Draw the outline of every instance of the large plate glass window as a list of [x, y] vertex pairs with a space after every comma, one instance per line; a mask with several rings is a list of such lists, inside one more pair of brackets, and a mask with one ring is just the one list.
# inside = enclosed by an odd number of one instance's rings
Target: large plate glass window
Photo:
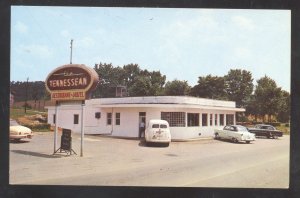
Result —
[[187, 114], [188, 120], [188, 126], [199, 126], [199, 113], [189, 113]]
[[118, 125], [120, 125], [120, 113], [116, 113], [115, 115], [116, 117], [115, 123], [116, 122], [115, 124]]
[[202, 126], [207, 126], [208, 124], [208, 117], [207, 119], [208, 115], [207, 113], [203, 113], [202, 116]]
[[111, 125], [112, 123], [112, 113], [107, 113], [107, 125]]
[[224, 114], [220, 114], [219, 116], [220, 118], [220, 126], [224, 126]]
[[234, 123], [234, 115], [232, 114], [226, 114], [226, 125], [233, 125]]
[[185, 112], [161, 112], [161, 119], [164, 120], [168, 121], [168, 122], [171, 128], [172, 127], [183, 127], [187, 126], [185, 124]]

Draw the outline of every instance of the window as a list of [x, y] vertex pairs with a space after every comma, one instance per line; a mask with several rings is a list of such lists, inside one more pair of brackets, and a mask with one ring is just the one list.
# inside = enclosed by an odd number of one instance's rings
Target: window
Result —
[[214, 125], [213, 124], [213, 114], [210, 114], [210, 126]]
[[202, 114], [202, 126], [207, 126], [207, 114]]
[[55, 125], [56, 121], [56, 114], [53, 114], [53, 122]]
[[74, 114], [74, 124], [78, 124], [79, 122], [79, 115], [78, 114]]
[[220, 126], [224, 126], [224, 114], [220, 114], [219, 116], [220, 118]]
[[107, 113], [107, 125], [111, 125], [112, 123], [112, 113]]
[[188, 121], [188, 126], [199, 126], [199, 114], [197, 113], [188, 113], [187, 116], [188, 116], [188, 120], [187, 123]]
[[232, 114], [226, 114], [226, 125], [229, 125], [234, 124], [234, 115]]
[[120, 113], [116, 113], [115, 116], [116, 117], [115, 122], [116, 125], [120, 125]]
[[101, 117], [101, 112], [95, 112], [95, 118], [100, 119]]
[[161, 119], [164, 120], [168, 121], [168, 122], [171, 128], [172, 127], [183, 127], [187, 126], [185, 124], [185, 112], [161, 112]]
[[218, 126], [218, 114], [215, 114], [215, 126]]

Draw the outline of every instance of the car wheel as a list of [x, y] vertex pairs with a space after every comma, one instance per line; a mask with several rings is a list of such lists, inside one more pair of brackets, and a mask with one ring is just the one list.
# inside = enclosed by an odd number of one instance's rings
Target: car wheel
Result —
[[167, 143], [165, 143], [165, 147], [169, 147], [169, 142]]
[[16, 138], [18, 139], [13, 139], [14, 142], [18, 142], [22, 139]]
[[220, 137], [218, 133], [215, 134], [215, 139], [220, 139]]
[[268, 134], [267, 137], [269, 140], [271, 138], [270, 134]]
[[247, 144], [251, 143], [249, 142], [251, 141], [246, 141]]
[[238, 143], [238, 140], [236, 138], [232, 138], [232, 140], [234, 143]]

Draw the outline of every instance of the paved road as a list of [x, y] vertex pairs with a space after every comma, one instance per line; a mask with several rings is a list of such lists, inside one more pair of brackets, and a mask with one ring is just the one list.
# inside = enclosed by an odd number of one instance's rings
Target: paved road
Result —
[[[74, 155], [65, 157], [65, 154], [52, 155], [53, 151], [53, 133], [39, 133], [30, 142], [10, 143], [10, 184], [45, 184], [82, 185], [137, 186], [212, 187], [280, 188], [288, 188], [289, 174], [289, 136], [285, 136], [276, 140], [260, 138], [252, 144], [237, 143], [215, 140], [206, 140], [187, 142], [172, 142], [169, 147], [147, 147], [137, 140], [129, 140], [85, 135], [84, 157]], [[79, 155], [80, 149], [80, 139], [78, 135], [73, 136], [73, 148]]]

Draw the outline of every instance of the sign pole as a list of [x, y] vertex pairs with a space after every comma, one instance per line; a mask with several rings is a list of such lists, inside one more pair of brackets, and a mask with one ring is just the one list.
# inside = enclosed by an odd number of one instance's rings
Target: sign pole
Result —
[[80, 156], [83, 157], [83, 153], [84, 141], [84, 110], [85, 102], [83, 99], [82, 102], [81, 107], [82, 105], [81, 114], [81, 149]]
[[55, 106], [55, 124], [54, 139], [54, 151], [53, 155], [56, 151], [57, 147], [57, 137], [58, 125], [57, 121], [58, 123], [58, 101], [56, 101]]

